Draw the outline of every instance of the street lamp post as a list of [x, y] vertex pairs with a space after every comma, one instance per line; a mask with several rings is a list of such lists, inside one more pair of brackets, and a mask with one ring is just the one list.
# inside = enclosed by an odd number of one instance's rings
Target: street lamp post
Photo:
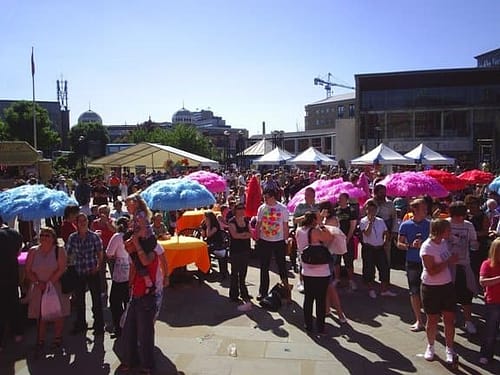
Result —
[[243, 131], [239, 129], [238, 133], [237, 148], [238, 162], [238, 166], [240, 169], [242, 165], [242, 161], [243, 157], [242, 153], [244, 150], [245, 149], [243, 145]]
[[78, 151], [80, 155], [80, 159], [81, 167], [83, 170], [83, 176], [87, 178], [87, 172], [85, 156], [86, 152], [85, 147], [86, 138], [82, 134], [78, 139]]
[[225, 130], [223, 134], [224, 134], [225, 140], [225, 161], [226, 169], [230, 168], [229, 167], [229, 160], [230, 156], [229, 152], [230, 148], [230, 132], [227, 130]]
[[377, 141], [376, 145], [377, 147], [380, 143], [380, 136], [382, 129], [378, 123], [374, 128], [374, 129], [376, 132], [376, 138], [377, 136], [376, 141]]

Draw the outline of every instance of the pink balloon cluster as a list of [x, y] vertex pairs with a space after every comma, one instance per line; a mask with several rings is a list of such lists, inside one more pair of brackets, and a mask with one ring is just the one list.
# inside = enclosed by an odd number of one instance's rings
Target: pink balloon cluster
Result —
[[217, 174], [212, 172], [202, 171], [193, 172], [183, 178], [198, 182], [206, 187], [209, 191], [213, 193], [217, 193], [225, 191], [227, 184], [225, 178]]
[[433, 197], [439, 198], [448, 196], [449, 192], [435, 179], [424, 174], [411, 171], [406, 172], [394, 173], [385, 177], [380, 183], [381, 184], [386, 186], [387, 196], [396, 197], [415, 197], [427, 194]]
[[313, 182], [313, 183], [302, 189], [297, 193], [294, 196], [287, 205], [289, 212], [294, 212], [297, 205], [305, 201], [304, 195], [306, 187], [312, 187], [315, 191], [315, 199], [316, 203], [324, 201], [329, 201], [334, 204], [337, 204], [338, 196], [342, 193], [348, 193], [350, 198], [354, 198], [360, 200], [364, 200], [367, 196], [363, 189], [356, 187], [350, 182], [344, 182], [342, 178], [326, 180], [321, 179]]

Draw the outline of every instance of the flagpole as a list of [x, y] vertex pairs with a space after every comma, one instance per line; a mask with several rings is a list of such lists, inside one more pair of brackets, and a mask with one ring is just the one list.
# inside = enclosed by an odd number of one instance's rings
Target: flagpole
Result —
[[34, 47], [32, 47], [31, 62], [32, 84], [32, 100], [33, 104], [32, 108], [33, 122], [33, 144], [36, 151], [37, 149], [37, 134], [36, 121], [35, 100], [35, 85], [34, 76], [35, 72], [34, 53]]

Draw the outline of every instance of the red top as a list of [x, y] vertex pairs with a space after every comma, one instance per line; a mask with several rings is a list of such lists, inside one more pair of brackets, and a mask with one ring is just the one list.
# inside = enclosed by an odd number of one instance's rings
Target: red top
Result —
[[[500, 283], [495, 285], [485, 287], [485, 300], [487, 304], [500, 304]], [[480, 270], [480, 276], [487, 278], [498, 276], [500, 276], [500, 264], [498, 264], [494, 267], [491, 267], [489, 258], [482, 263]]]
[[[133, 280], [132, 287], [132, 297], [140, 297], [144, 296], [146, 291], [146, 287], [144, 277], [140, 275], [136, 272]], [[153, 261], [148, 265], [146, 267], [148, 271], [150, 277], [153, 284], [154, 285], [156, 281], [156, 277], [158, 269], [159, 262], [158, 261], [158, 256], [155, 252], [155, 257]]]
[[60, 230], [60, 235], [64, 242], [66, 243], [69, 237], [69, 235], [75, 232], [77, 232], [77, 228], [76, 224], [64, 220], [62, 223]]
[[108, 225], [105, 224], [98, 219], [97, 219], [92, 222], [91, 226], [91, 230], [93, 231], [100, 230], [101, 232], [101, 237], [100, 235], [103, 244], [103, 248], [106, 249], [111, 238], [115, 232], [109, 229]]

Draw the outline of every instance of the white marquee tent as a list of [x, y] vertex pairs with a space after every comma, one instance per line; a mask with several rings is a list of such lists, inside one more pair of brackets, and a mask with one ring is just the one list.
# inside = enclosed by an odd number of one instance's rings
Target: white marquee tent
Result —
[[148, 143], [144, 142], [115, 153], [100, 158], [88, 163], [88, 167], [99, 167], [103, 168], [122, 167], [128, 167], [132, 169], [139, 166], [148, 169], [160, 170], [164, 168], [167, 160], [171, 160], [174, 163], [186, 159], [189, 167], [202, 167], [219, 168], [219, 162], [204, 157], [169, 146], [152, 143]]
[[351, 165], [371, 165], [375, 164], [386, 165], [410, 165], [415, 164], [413, 160], [409, 159], [395, 151], [389, 147], [382, 143], [366, 154], [352, 160], [351, 161]]
[[450, 157], [443, 156], [443, 155], [431, 149], [422, 143], [404, 155], [407, 158], [413, 160], [416, 164], [429, 165], [452, 165], [455, 163], [455, 159]]
[[262, 139], [262, 140], [250, 146], [240, 153], [238, 156], [247, 156], [252, 157], [261, 156], [269, 152], [273, 149], [273, 146], [271, 142], [265, 139]]
[[293, 158], [293, 154], [292, 154], [285, 150], [276, 147], [271, 151], [267, 153], [261, 157], [253, 161], [254, 164], [261, 165], [280, 165], [284, 164], [288, 161]]
[[326, 165], [336, 165], [338, 164], [336, 160], [330, 158], [313, 147], [311, 146], [298, 155], [294, 158], [286, 162], [293, 164], [305, 164]]

